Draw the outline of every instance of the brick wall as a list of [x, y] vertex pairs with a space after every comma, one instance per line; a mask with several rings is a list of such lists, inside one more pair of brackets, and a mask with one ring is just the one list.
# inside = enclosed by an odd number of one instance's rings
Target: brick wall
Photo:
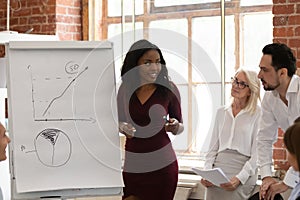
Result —
[[[300, 0], [273, 0], [273, 15], [274, 13], [273, 23], [274, 27], [273, 32], [273, 42], [281, 42], [286, 44], [291, 47], [297, 59], [297, 67], [300, 68], [300, 9]], [[288, 165], [286, 159], [286, 152], [284, 148], [283, 141], [283, 132], [279, 129], [278, 141], [274, 145], [274, 150], [273, 154], [274, 162], [274, 167], [277, 169], [286, 169]]]
[[274, 147], [273, 154], [274, 164], [274, 168], [278, 170], [278, 169], [287, 170], [289, 168], [289, 164], [288, 164], [286, 155], [286, 151], [284, 147], [283, 137], [284, 133], [281, 129], [279, 129], [278, 134], [278, 139], [276, 143], [274, 144], [273, 149]]
[[[10, 30], [19, 32], [20, 33], [24, 33], [27, 31], [32, 29], [31, 33], [38, 34], [58, 35], [60, 40], [82, 40], [81, 12], [81, 0], [11, 0], [10, 23]], [[0, 31], [7, 30], [6, 22], [7, 18], [7, 13], [6, 8], [7, 0], [2, 0], [0, 7]]]
[[[11, 0], [10, 23], [9, 30], [14, 31], [21, 33], [25, 33], [26, 31], [30, 31], [34, 34], [38, 34], [57, 35], [60, 40], [82, 40], [81, 9], [81, 0]], [[2, 0], [0, 7], [0, 31], [7, 30], [7, 9], [7, 0]], [[0, 49], [0, 57], [4, 57], [4, 50], [3, 45]]]
[[[56, 0], [56, 32], [60, 39], [63, 40], [82, 40], [82, 29], [81, 8], [81, 0]], [[50, 29], [51, 31], [51, 26]]]

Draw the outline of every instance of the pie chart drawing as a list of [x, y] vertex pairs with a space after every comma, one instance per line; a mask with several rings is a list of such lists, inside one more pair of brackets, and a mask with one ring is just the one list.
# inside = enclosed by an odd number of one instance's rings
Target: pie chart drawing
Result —
[[65, 165], [69, 160], [71, 156], [72, 150], [71, 140], [69, 139], [68, 135], [61, 130], [53, 128], [48, 128], [50, 129], [46, 129], [39, 133], [35, 139], [34, 143], [36, 151], [37, 156], [41, 163], [46, 166], [51, 167], [59, 167]]

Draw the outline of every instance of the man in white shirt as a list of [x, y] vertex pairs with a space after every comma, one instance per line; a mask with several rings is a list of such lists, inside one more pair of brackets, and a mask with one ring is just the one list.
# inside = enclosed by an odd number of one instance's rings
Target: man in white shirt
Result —
[[[2, 161], [6, 160], [7, 156], [6, 158], [6, 148], [8, 144], [9, 142], [10, 144], [10, 139], [6, 134], [6, 130], [2, 124], [0, 122], [0, 161]], [[0, 189], [0, 200], [4, 200], [3, 199], [1, 188]]]
[[289, 127], [300, 114], [300, 77], [295, 75], [296, 67], [296, 60], [290, 48], [284, 44], [274, 43], [265, 46], [262, 51], [263, 55], [260, 62], [260, 70], [258, 77], [261, 81], [263, 86], [266, 91], [262, 103], [262, 116], [260, 124], [260, 127], [257, 138], [258, 158], [258, 165], [260, 169], [261, 176], [263, 181], [260, 190], [260, 198], [266, 200], [273, 200], [276, 193], [277, 194], [285, 191], [290, 187], [294, 187], [299, 180], [299, 175], [291, 167], [288, 171], [283, 182], [279, 182], [272, 177], [271, 167], [272, 165], [272, 146], [277, 140], [277, 131], [279, 127], [284, 131]]

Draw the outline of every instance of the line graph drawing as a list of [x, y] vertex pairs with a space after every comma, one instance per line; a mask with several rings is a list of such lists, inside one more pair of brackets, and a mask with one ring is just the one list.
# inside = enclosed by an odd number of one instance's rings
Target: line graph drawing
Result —
[[26, 147], [25, 145], [21, 145], [21, 151], [27, 154], [28, 153], [36, 153], [36, 155], [39, 161], [44, 165], [48, 167], [60, 167], [66, 164], [70, 159], [72, 152], [72, 146], [71, 141], [67, 134], [63, 132], [63, 131], [56, 128], [48, 128], [38, 133], [34, 140], [34, 150], [26, 151]]
[[89, 66], [82, 67], [74, 61], [68, 61], [64, 67], [59, 68], [60, 70], [50, 72], [46, 70], [40, 70], [38, 66], [33, 67], [32, 65], [28, 65], [27, 68], [30, 74], [31, 86], [31, 94], [33, 110], [33, 116], [34, 120], [39, 122], [50, 121], [84, 121], [88, 122], [95, 123], [96, 120], [92, 117], [87, 116], [81, 117], [75, 117], [72, 108], [72, 97], [75, 84], [83, 84], [85, 83], [78, 80], [89, 70]]
[[51, 101], [43, 113], [43, 116], [45, 116], [45, 115], [51, 106], [54, 102], [55, 101], [63, 96], [65, 93], [76, 79], [88, 69], [88, 67], [85, 67], [85, 69], [79, 73], [76, 77], [72, 79], [70, 83], [68, 84], [60, 95], [52, 99]]

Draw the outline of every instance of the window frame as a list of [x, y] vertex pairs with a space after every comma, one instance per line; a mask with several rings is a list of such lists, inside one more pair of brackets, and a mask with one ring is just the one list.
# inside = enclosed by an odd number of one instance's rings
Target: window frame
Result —
[[[240, 6], [240, 0], [234, 0], [230, 1], [220, 0], [220, 2], [194, 4], [188, 5], [176, 5], [161, 7], [155, 7], [154, 1], [150, 0], [143, 0], [144, 9], [144, 13], [140, 15], [130, 16], [107, 16], [108, 10], [108, 0], [83, 0], [83, 35], [85, 40], [105, 40], [108, 36], [108, 26], [111, 24], [116, 24], [142, 22], [145, 30], [149, 27], [150, 22], [160, 19], [187, 19], [188, 23], [188, 38], [192, 38], [192, 19], [195, 17], [220, 16], [223, 20], [226, 15], [234, 15], [234, 21], [236, 34], [235, 35], [235, 64], [234, 68], [236, 71], [243, 61], [240, 56], [244, 50], [242, 43], [240, 41], [243, 17], [245, 14], [267, 12], [272, 11], [272, 5]], [[188, 122], [188, 127], [184, 128], [188, 130], [188, 148], [184, 151], [177, 151], [177, 153], [189, 155], [197, 154], [200, 152], [194, 152], [193, 146], [192, 120], [190, 120], [192, 117], [192, 90], [195, 85], [208, 84], [215, 84], [217, 83], [192, 82], [192, 46], [190, 39], [188, 45], [188, 100], [189, 104], [188, 113], [188, 119], [184, 119]], [[221, 66], [225, 67], [225, 47], [223, 43], [221, 46]], [[230, 83], [225, 81], [225, 75], [223, 74], [221, 80], [222, 95], [225, 99], [225, 85]], [[147, 39], [149, 36], [146, 30], [143, 35]], [[225, 32], [221, 32], [223, 38], [224, 36]], [[224, 100], [222, 100], [222, 104], [225, 104]], [[99, 12], [100, 9], [103, 12]], [[225, 69], [222, 69], [223, 73]]]

